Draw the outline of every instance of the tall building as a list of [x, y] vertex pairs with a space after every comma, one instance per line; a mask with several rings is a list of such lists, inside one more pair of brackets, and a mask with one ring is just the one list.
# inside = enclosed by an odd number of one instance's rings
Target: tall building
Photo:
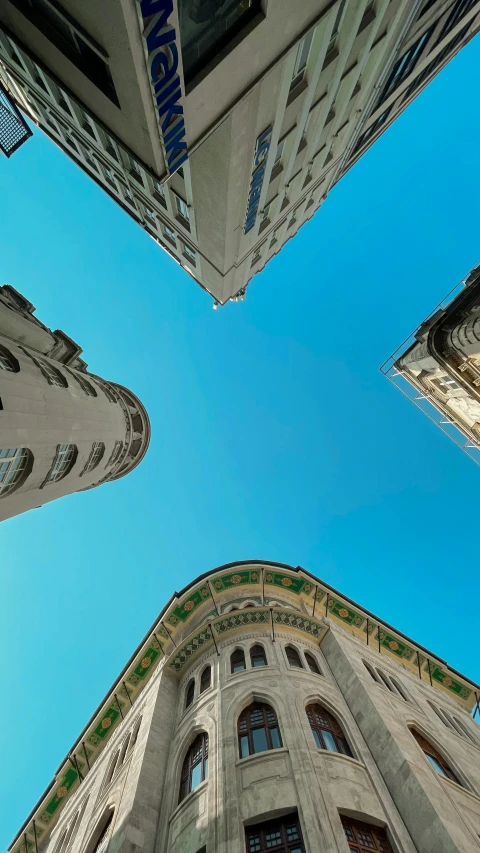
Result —
[[[428, 853], [473, 853], [480, 850], [480, 729], [470, 713], [479, 710], [480, 688], [435, 655], [303, 569], [269, 562], [250, 561], [228, 564], [203, 575], [170, 599], [69, 751], [9, 848], [12, 853], [117, 853]], [[417, 608], [432, 607], [432, 599], [415, 598]], [[439, 609], [439, 627], [446, 624]]]
[[28, 116], [36, 123], [220, 303], [242, 299], [249, 282], [314, 213], [334, 185], [420, 91], [479, 29], [479, 0], [286, 0], [105, 0], [101, 3], [69, 0], [4, 0], [0, 10], [0, 56], [4, 85]]
[[34, 316], [35, 307], [11, 286], [0, 286], [0, 521], [71, 493], [88, 489], [123, 476], [135, 468], [145, 455], [150, 439], [149, 419], [143, 405], [131, 391], [88, 372], [86, 363], [80, 358], [81, 348], [61, 331], [51, 331]]
[[469, 274], [390, 359], [383, 366], [384, 373], [460, 446], [480, 465], [480, 265], [477, 265]]

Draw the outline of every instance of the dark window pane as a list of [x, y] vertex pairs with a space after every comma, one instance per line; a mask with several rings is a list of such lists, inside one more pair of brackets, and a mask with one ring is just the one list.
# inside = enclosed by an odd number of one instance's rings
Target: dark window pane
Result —
[[249, 747], [248, 736], [243, 734], [240, 738], [240, 757], [243, 758], [248, 756], [249, 754]]
[[324, 741], [325, 747], [328, 750], [336, 752], [338, 751], [336, 742], [332, 732], [321, 729], [321, 733]]
[[255, 753], [265, 751], [268, 749], [267, 739], [266, 735], [266, 731], [264, 727], [260, 727], [262, 728], [252, 729], [252, 735], [254, 750]]
[[282, 744], [281, 744], [279, 732], [278, 728], [274, 727], [270, 729], [271, 740], [272, 742], [272, 748], [280, 748]]
[[196, 74], [200, 72], [261, 10], [261, 0], [201, 0], [179, 0], [179, 17], [184, 75], [186, 83], [190, 82]]
[[316, 744], [318, 748], [323, 748], [323, 744], [320, 739], [320, 737], [316, 729], [313, 729], [312, 731], [314, 738]]

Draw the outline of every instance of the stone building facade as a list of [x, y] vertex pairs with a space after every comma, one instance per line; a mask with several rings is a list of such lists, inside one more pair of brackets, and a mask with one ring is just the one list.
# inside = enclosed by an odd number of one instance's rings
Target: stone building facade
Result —
[[413, 389], [415, 402], [428, 404], [436, 409], [440, 423], [448, 434], [469, 451], [471, 456], [480, 464], [480, 266], [476, 266], [470, 272], [461, 285], [416, 331], [413, 340], [392, 358], [386, 373], [398, 383], [399, 378], [405, 380]]
[[186, 0], [61, 0], [3, 0], [0, 10], [0, 78], [21, 109], [219, 303], [241, 300], [250, 281], [271, 260], [322, 204], [330, 190], [441, 69], [478, 31], [480, 12], [478, 0]]
[[226, 565], [202, 576], [169, 601], [60, 766], [55, 777], [12, 842], [11, 853], [68, 853], [225, 853], [473, 853], [480, 850], [480, 730], [471, 713], [480, 700], [479, 687], [437, 657], [303, 569], [266, 562], [252, 561]]
[[74, 492], [88, 489], [123, 476], [135, 468], [145, 455], [150, 440], [150, 427], [147, 413], [138, 398], [128, 389], [87, 372], [87, 365], [80, 356], [81, 348], [61, 331], [51, 331], [35, 317], [33, 305], [12, 287], [7, 285], [0, 287], [0, 521]]

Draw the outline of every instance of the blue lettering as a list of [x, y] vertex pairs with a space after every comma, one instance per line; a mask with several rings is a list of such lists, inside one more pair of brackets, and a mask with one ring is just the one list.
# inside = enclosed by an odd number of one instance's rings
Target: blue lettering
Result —
[[184, 138], [186, 133], [183, 117], [182, 95], [180, 80], [177, 72], [179, 61], [175, 28], [168, 23], [173, 10], [173, 0], [138, 0], [144, 24], [143, 36], [147, 47], [149, 71], [161, 129], [168, 171], [172, 174], [188, 157], [187, 143]]

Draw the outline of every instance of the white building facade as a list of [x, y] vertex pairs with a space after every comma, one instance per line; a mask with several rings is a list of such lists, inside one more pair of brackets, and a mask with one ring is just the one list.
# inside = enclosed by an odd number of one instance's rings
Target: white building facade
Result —
[[475, 461], [480, 465], [480, 265], [476, 265], [443, 302], [419, 327], [416, 331], [382, 367], [382, 371], [434, 421]]
[[88, 372], [79, 346], [59, 330], [52, 332], [34, 316], [34, 306], [11, 286], [0, 287], [0, 522], [71, 493], [88, 489], [123, 476], [138, 465], [147, 451], [150, 438], [150, 426], [148, 416], [142, 404], [130, 390]]
[[480, 730], [471, 713], [480, 700], [480, 688], [441, 660], [301, 568], [255, 561], [226, 565], [204, 575], [171, 598], [58, 769], [56, 776], [11, 844], [12, 853], [37, 850], [52, 853], [117, 853], [407, 853], [473, 853], [480, 850]]
[[137, 0], [106, 0], [102, 4], [66, 0], [5, 0], [0, 11], [0, 67], [4, 84], [24, 111], [220, 303], [242, 299], [249, 281], [319, 207], [331, 188], [452, 56], [475, 35], [479, 24], [480, 0], [301, 0]]

